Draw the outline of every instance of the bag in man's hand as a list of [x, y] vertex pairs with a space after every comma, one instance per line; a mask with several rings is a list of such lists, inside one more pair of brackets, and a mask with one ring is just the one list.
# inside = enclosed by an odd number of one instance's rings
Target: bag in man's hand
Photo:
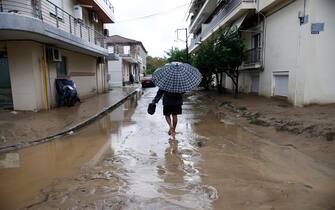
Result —
[[150, 103], [148, 106], [147, 112], [149, 113], [147, 114], [153, 115], [155, 113], [156, 105], [155, 103]]

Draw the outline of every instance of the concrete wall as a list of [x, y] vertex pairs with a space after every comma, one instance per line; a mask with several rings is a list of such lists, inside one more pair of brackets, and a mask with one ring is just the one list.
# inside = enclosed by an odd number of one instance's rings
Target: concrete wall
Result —
[[41, 71], [41, 61], [43, 50], [43, 45], [35, 42], [29, 41], [10, 41], [6, 43], [9, 65], [11, 81], [12, 93], [13, 101], [15, 110], [38, 110], [44, 108], [43, 95], [43, 89]]
[[289, 93], [288, 98], [293, 104], [299, 94], [304, 94], [295, 88], [298, 88], [296, 78], [301, 72], [301, 68], [297, 64], [299, 49], [299, 42], [300, 26], [298, 16], [298, 12], [302, 6], [302, 0], [298, 0], [267, 17], [266, 22], [266, 37], [265, 44], [266, 42], [265, 55], [265, 70], [260, 75], [260, 94], [268, 97], [273, 95], [273, 72], [282, 72], [289, 71]]
[[77, 53], [65, 50], [61, 50], [62, 55], [66, 57], [67, 58], [67, 62], [68, 74], [69, 75], [71, 79], [73, 79], [77, 86], [78, 92], [81, 98], [82, 97], [86, 97], [95, 94], [97, 91], [97, 80], [96, 76], [97, 70], [97, 58], [92, 56]]
[[122, 71], [122, 59], [120, 59], [116, 61], [108, 61], [108, 66], [109, 82], [108, 80], [109, 87], [121, 87], [122, 85], [123, 78]]
[[[298, 62], [300, 66], [304, 69], [304, 99], [302, 103], [306, 104], [317, 103], [335, 103], [335, 84], [334, 80], [335, 76], [335, 72], [333, 62], [335, 51], [335, 0], [326, 0], [318, 1], [308, 0], [306, 6], [307, 10], [305, 14], [309, 15], [309, 22], [301, 28], [301, 33], [304, 34], [301, 39], [301, 46], [300, 51], [301, 57]], [[321, 34], [311, 34], [311, 23], [325, 23], [324, 30], [319, 33]]]
[[140, 64], [140, 74], [143, 75], [145, 70], [146, 70], [147, 66], [147, 62], [146, 60], [147, 54], [142, 48], [141, 46], [140, 48], [139, 55], [142, 59], [142, 64]]
[[[67, 77], [75, 82], [80, 99], [85, 98], [93, 95], [97, 93], [98, 84], [97, 77], [97, 67], [99, 67], [96, 62], [97, 58], [92, 56], [82, 54], [66, 50], [61, 49], [61, 55], [66, 57], [67, 63], [67, 72], [68, 76]], [[53, 108], [57, 105], [57, 94], [55, 84], [55, 79], [57, 79], [56, 63], [48, 61], [48, 65], [49, 87], [48, 93], [50, 103]]]
[[[307, 23], [300, 25], [298, 17], [298, 12], [304, 9], [304, 0], [298, 0], [284, 7], [267, 17], [266, 22], [266, 28], [265, 71], [261, 74], [260, 85], [261, 94], [268, 96], [272, 96], [273, 80], [272, 76], [273, 72], [289, 71], [289, 94], [288, 99], [294, 104], [300, 106], [312, 103], [331, 103], [335, 102], [335, 85], [332, 78], [335, 78], [335, 71], [333, 70], [332, 59], [335, 47], [334, 41], [335, 33], [335, 2], [331, 0], [318, 1], [306, 0], [306, 15], [310, 16]], [[320, 34], [311, 34], [311, 24], [320, 22], [325, 23], [325, 31], [320, 32]]]

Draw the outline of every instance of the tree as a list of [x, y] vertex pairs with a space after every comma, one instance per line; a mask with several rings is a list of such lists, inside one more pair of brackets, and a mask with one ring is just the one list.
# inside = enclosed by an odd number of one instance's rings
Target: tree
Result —
[[206, 89], [207, 90], [209, 89], [211, 84], [213, 80], [213, 73], [215, 72], [216, 58], [215, 52], [213, 47], [214, 45], [214, 40], [213, 38], [209, 38], [209, 39], [201, 43], [199, 49], [192, 57], [194, 58], [192, 64], [199, 69], [199, 70], [203, 77], [200, 85]]
[[168, 61], [166, 62], [180, 62], [187, 63], [187, 54], [185, 49], [173, 48], [173, 47], [168, 51], [166, 52], [167, 56], [166, 60]]
[[216, 84], [218, 92], [223, 92], [223, 88], [224, 74], [231, 78], [234, 85], [234, 93], [236, 97], [238, 94], [238, 89], [239, 67], [242, 63], [246, 56], [245, 51], [245, 47], [242, 41], [241, 41], [239, 32], [235, 29], [228, 29], [226, 30], [221, 30], [216, 33], [210, 38], [200, 44], [199, 49], [195, 54], [194, 59], [194, 65], [199, 69], [202, 74], [203, 78], [203, 85], [205, 88], [209, 88], [209, 85], [212, 81], [212, 77], [214, 73], [216, 76]]
[[166, 59], [158, 57], [147, 56], [147, 68], [145, 72], [145, 74], [151, 74], [159, 67], [165, 65], [167, 61], [166, 60]]
[[217, 65], [216, 67], [217, 71], [220, 75], [220, 85], [222, 89], [222, 83], [223, 73], [230, 77], [234, 85], [234, 94], [236, 98], [238, 95], [238, 91], [239, 69], [246, 57], [245, 45], [243, 43], [240, 37], [239, 31], [235, 29], [226, 29], [228, 30], [221, 31], [217, 34], [216, 41], [214, 46], [216, 53], [216, 57]]

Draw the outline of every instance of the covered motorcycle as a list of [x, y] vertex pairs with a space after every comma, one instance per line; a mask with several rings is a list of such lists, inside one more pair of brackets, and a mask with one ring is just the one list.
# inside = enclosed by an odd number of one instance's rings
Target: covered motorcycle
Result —
[[76, 88], [75, 84], [72, 80], [66, 79], [56, 79], [56, 88], [58, 95], [58, 106], [74, 106], [76, 102], [80, 102]]

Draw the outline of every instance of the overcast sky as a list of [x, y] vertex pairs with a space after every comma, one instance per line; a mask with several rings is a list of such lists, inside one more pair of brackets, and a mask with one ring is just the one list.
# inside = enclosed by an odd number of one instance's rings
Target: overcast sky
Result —
[[[172, 46], [181, 48], [185, 48], [185, 42], [175, 41], [177, 36], [175, 30], [178, 28], [183, 28], [187, 27], [186, 21], [188, 6], [191, 0], [111, 0], [112, 3], [115, 9], [115, 23], [108, 26], [110, 30], [110, 35], [116, 34], [140, 41], [143, 43], [149, 55], [163, 57], [166, 51], [172, 47]], [[154, 14], [159, 13], [161, 14], [149, 18], [145, 18], [132, 21], [123, 21]], [[184, 31], [180, 31], [180, 35], [184, 40], [185, 33]], [[182, 5], [187, 5], [179, 8], [175, 8]]]

